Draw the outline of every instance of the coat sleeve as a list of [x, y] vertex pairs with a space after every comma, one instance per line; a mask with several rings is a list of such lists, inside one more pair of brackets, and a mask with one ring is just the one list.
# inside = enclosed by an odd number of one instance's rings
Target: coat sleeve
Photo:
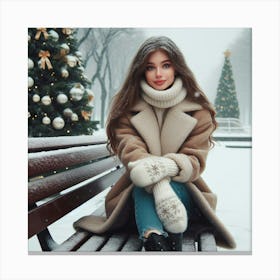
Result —
[[199, 178], [200, 174], [205, 170], [207, 156], [211, 146], [210, 139], [215, 127], [211, 116], [208, 110], [204, 109], [196, 112], [192, 116], [198, 120], [198, 121], [194, 129], [188, 137], [178, 152], [187, 155], [191, 163], [193, 168], [191, 176], [189, 181], [193, 181]]
[[205, 109], [196, 111], [192, 116], [197, 119], [197, 124], [193, 130], [186, 139], [182, 145], [177, 153], [167, 154], [166, 157], [173, 159], [177, 164], [180, 170], [177, 176], [172, 178], [176, 181], [182, 182], [193, 181], [197, 180], [201, 174], [205, 169], [208, 152], [211, 146], [210, 137], [215, 127], [211, 116], [209, 111]]
[[126, 168], [128, 163], [140, 159], [151, 156], [148, 151], [148, 148], [146, 144], [143, 139], [132, 125], [129, 120], [129, 116], [125, 116], [120, 119], [116, 128], [115, 131], [117, 139], [117, 154], [119, 158]]

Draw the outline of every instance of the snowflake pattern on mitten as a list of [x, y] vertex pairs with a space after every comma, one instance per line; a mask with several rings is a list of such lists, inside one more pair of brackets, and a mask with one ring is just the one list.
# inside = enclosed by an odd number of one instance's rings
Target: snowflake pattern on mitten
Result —
[[156, 210], [158, 215], [164, 226], [169, 232], [176, 233], [184, 232], [186, 230], [187, 222], [187, 213], [184, 206], [181, 202], [177, 197], [170, 197], [172, 198], [167, 198], [163, 200], [156, 204]]
[[164, 176], [162, 175], [167, 173], [166, 166], [160, 161], [153, 159], [152, 162], [146, 161], [145, 163], [144, 161], [144, 166], [146, 173], [143, 173], [147, 175], [148, 175], [151, 182], [154, 183], [158, 182], [158, 181]]

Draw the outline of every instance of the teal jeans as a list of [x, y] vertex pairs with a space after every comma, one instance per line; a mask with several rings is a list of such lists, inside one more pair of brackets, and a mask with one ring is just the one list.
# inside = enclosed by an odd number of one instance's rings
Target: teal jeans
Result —
[[[143, 240], [144, 234], [147, 230], [151, 229], [155, 229], [161, 232], [164, 236], [168, 236], [168, 234], [164, 228], [162, 223], [159, 218], [156, 211], [153, 194], [149, 193], [143, 188], [135, 186], [133, 189], [133, 193], [135, 212], [135, 219], [140, 239]], [[184, 183], [175, 182], [174, 180], [170, 182], [172, 188], [185, 207], [189, 218], [193, 213], [194, 208], [192, 199]]]

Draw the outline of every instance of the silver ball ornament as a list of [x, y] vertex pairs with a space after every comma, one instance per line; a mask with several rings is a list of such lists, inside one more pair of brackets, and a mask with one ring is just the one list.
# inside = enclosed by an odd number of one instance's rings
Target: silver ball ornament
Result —
[[67, 108], [63, 110], [63, 112], [64, 116], [69, 117], [71, 117], [73, 113], [73, 111], [69, 108]]
[[47, 106], [51, 104], [51, 98], [48, 96], [43, 96], [41, 100], [42, 103]]
[[61, 71], [61, 76], [64, 78], [68, 78], [69, 77], [69, 73], [67, 69], [66, 68], [62, 68]]
[[40, 96], [38, 94], [34, 94], [32, 97], [33, 102], [37, 103], [38, 102], [40, 101]]
[[85, 90], [82, 84], [78, 83], [72, 88], [71, 87], [70, 94], [73, 101], [80, 101], [83, 97]]
[[50, 38], [51, 39], [56, 42], [58, 41], [59, 37], [58, 33], [56, 31], [52, 30], [51, 29], [48, 33]]
[[79, 119], [77, 114], [75, 113], [73, 113], [71, 117], [71, 120], [74, 121], [78, 121]]
[[28, 88], [31, 88], [34, 84], [34, 80], [30, 77], [28, 77]]
[[72, 66], [72, 68], [76, 66], [78, 61], [77, 57], [76, 57], [72, 55], [68, 55], [66, 56], [67, 62], [67, 63], [71, 68]]
[[63, 43], [60, 47], [64, 50], [65, 50], [66, 53], [69, 53], [70, 49], [70, 47], [65, 43]]
[[57, 98], [57, 102], [60, 104], [65, 104], [68, 100], [67, 94], [66, 96], [64, 93], [59, 93], [61, 94], [58, 94]]
[[52, 122], [53, 127], [57, 130], [59, 130], [63, 128], [65, 124], [64, 120], [62, 120], [64, 119], [60, 117], [56, 117]]
[[51, 122], [50, 118], [46, 116], [42, 119], [42, 123], [46, 125], [49, 125]]
[[28, 59], [28, 69], [32, 69], [34, 67], [34, 63], [29, 57]]

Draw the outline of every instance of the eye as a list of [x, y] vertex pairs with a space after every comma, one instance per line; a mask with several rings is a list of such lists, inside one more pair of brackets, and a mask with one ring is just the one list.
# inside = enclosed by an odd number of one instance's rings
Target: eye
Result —
[[146, 66], [146, 71], [150, 71], [154, 69], [154, 67], [150, 65], [148, 66]]
[[171, 66], [171, 64], [169, 63], [165, 63], [164, 65], [163, 63], [163, 68], [166, 69], [170, 68]]

